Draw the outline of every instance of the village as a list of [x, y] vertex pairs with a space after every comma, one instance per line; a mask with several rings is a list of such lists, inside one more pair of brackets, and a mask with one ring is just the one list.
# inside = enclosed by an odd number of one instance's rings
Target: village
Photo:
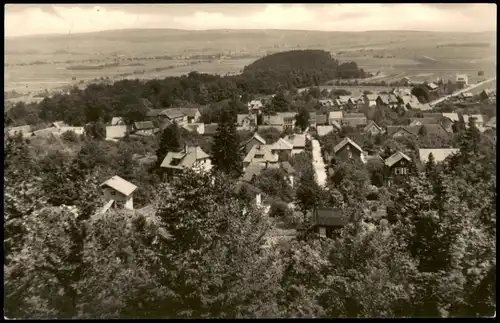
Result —
[[[383, 186], [388, 186], [397, 178], [401, 179], [409, 174], [410, 163], [421, 169], [431, 158], [437, 163], [458, 152], [458, 148], [449, 144], [458, 123], [462, 122], [467, 128], [472, 121], [483, 135], [496, 143], [496, 116], [488, 118], [480, 114], [465, 114], [454, 112], [436, 112], [436, 107], [421, 103], [408, 86], [410, 81], [405, 79], [405, 87], [392, 88], [378, 94], [365, 93], [357, 97], [346, 95], [335, 95], [333, 90], [323, 90], [316, 101], [316, 111], [309, 111], [305, 122], [297, 123], [299, 112], [268, 112], [266, 107], [270, 106], [275, 95], [250, 100], [247, 104], [248, 113], [236, 115], [236, 131], [252, 134], [239, 144], [243, 162], [242, 176], [238, 179], [240, 184], [252, 186], [257, 177], [269, 169], [281, 169], [285, 181], [293, 190], [299, 180], [297, 172], [288, 160], [299, 154], [306, 155], [314, 170], [317, 184], [324, 188], [329, 178], [334, 175], [334, 166], [349, 160], [359, 160], [362, 164], [383, 163]], [[200, 110], [196, 108], [176, 108], [154, 109], [147, 99], [142, 100], [148, 111], [145, 119], [126, 124], [122, 117], [113, 117], [105, 128], [105, 140], [118, 142], [126, 136], [147, 137], [160, 135], [163, 130], [173, 124], [191, 133], [210, 138], [217, 134], [218, 123], [202, 124]], [[199, 146], [185, 145], [181, 151], [167, 152], [159, 166], [170, 178], [183, 169], [202, 169], [209, 172], [212, 168], [210, 152], [205, 151]], [[133, 194], [138, 187], [117, 175], [102, 183], [103, 195], [107, 201], [100, 212], [104, 213], [111, 209], [122, 208], [134, 211]], [[322, 237], [346, 224], [341, 207], [321, 207], [310, 211], [311, 229]], [[405, 147], [382, 157], [383, 149], [368, 149], [354, 138], [376, 138], [381, 148], [386, 140], [404, 140], [431, 136], [444, 139], [433, 144], [412, 149]], [[463, 90], [468, 86], [466, 75], [457, 74], [458, 94], [449, 98], [445, 102], [457, 105], [470, 106], [485, 103], [496, 103], [496, 92], [488, 89], [474, 95]], [[86, 128], [69, 126], [61, 122], [54, 122], [51, 127], [32, 131], [30, 125], [5, 129], [9, 135], [20, 133], [26, 138], [57, 136], [69, 131], [83, 136]], [[376, 123], [374, 115], [384, 109], [408, 116], [405, 124], [382, 121], [384, 125]], [[254, 187], [254, 204], [268, 214], [276, 200]], [[277, 230], [275, 234], [289, 239], [295, 234], [298, 227], [292, 225], [292, 230]], [[378, 220], [385, 218], [384, 205], [380, 205], [375, 213]], [[424, 83], [430, 94], [440, 89], [435, 83]], [[267, 141], [260, 134], [273, 131], [279, 135]], [[334, 144], [325, 152], [325, 138], [333, 137]], [[287, 202], [286, 208], [297, 211], [294, 200]], [[136, 156], [137, 160], [143, 158], [156, 160], [155, 156]], [[370, 190], [378, 191], [378, 187], [371, 182]], [[368, 207], [363, 206], [364, 213], [373, 214]], [[305, 96], [311, 89], [306, 89], [300, 93]]]

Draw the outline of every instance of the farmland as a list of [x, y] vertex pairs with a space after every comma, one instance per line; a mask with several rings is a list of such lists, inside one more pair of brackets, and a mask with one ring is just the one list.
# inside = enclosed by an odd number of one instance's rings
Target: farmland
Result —
[[[125, 30], [71, 35], [18, 37], [5, 39], [5, 60], [4, 91], [14, 90], [21, 94], [32, 95], [46, 89], [53, 90], [69, 85], [86, 84], [96, 78], [107, 77], [113, 80], [128, 78], [148, 79], [182, 75], [193, 71], [223, 75], [240, 73], [244, 66], [267, 54], [286, 50], [307, 48], [328, 50], [339, 62], [354, 61], [362, 68], [379, 76], [359, 82], [393, 82], [406, 76], [415, 82], [454, 79], [457, 73], [468, 73], [470, 84], [495, 76], [495, 62], [496, 42], [494, 33], [443, 33], [421, 32], [329, 32], [266, 30], [228, 30], [194, 31], [172, 30]], [[484, 75], [478, 78], [478, 71], [484, 71]]]

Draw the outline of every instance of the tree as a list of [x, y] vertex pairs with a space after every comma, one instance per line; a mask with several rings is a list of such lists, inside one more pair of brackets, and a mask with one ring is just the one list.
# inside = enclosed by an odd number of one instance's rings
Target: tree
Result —
[[106, 137], [106, 128], [105, 124], [101, 121], [95, 121], [97, 122], [92, 122], [88, 124], [84, 127], [85, 129], [85, 133], [88, 138], [95, 140], [104, 140]]
[[426, 125], [422, 125], [419, 130], [418, 135], [421, 136], [426, 136], [427, 134], [427, 130], [425, 126]]
[[300, 176], [299, 181], [296, 192], [297, 203], [300, 209], [304, 215], [304, 219], [306, 219], [307, 212], [310, 211], [319, 204], [321, 194], [320, 189], [316, 181], [315, 174], [311, 164], [310, 166], [305, 169]]
[[431, 177], [434, 173], [436, 168], [436, 165], [434, 157], [432, 153], [430, 153], [428, 157], [428, 160], [425, 165], [425, 169], [428, 177], [431, 178]]
[[295, 118], [296, 120], [296, 124], [303, 132], [309, 125], [309, 117], [310, 119], [309, 111], [304, 107], [302, 108], [301, 108]]
[[235, 177], [239, 177], [242, 172], [242, 157], [240, 154], [240, 144], [238, 135], [236, 131], [236, 127], [233, 116], [229, 111], [223, 110], [220, 120], [218, 124], [217, 132], [214, 136], [214, 143], [212, 147], [212, 155], [211, 157], [213, 166], [215, 171], [220, 171]]
[[271, 101], [272, 111], [277, 112], [284, 112], [288, 111], [288, 109], [289, 103], [285, 96], [283, 92], [280, 91], [273, 97]]
[[274, 197], [276, 197], [286, 202], [291, 202], [293, 198], [293, 191], [290, 185], [287, 180], [287, 175], [285, 171], [281, 169], [266, 169], [256, 177], [254, 184], [257, 188], [261, 189], [264, 193]]
[[166, 156], [168, 152], [179, 152], [182, 148], [182, 143], [180, 135], [180, 130], [177, 124], [175, 122], [170, 125], [164, 129], [161, 135], [158, 148], [156, 152], [157, 160], [157, 166], [159, 167], [163, 161]]

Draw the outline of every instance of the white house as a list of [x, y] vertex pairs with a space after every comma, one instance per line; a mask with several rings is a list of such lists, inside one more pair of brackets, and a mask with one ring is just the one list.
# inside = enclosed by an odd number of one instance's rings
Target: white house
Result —
[[106, 204], [107, 208], [111, 207], [111, 205], [122, 208], [122, 206], [126, 209], [133, 210], [133, 192], [138, 188], [135, 185], [116, 175], [111, 178], [105, 182], [100, 185], [103, 194], [106, 200], [111, 201]]

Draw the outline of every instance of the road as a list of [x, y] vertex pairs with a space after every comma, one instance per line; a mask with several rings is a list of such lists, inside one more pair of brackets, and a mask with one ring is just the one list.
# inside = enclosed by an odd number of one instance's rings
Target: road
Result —
[[326, 174], [325, 165], [322, 157], [320, 144], [319, 144], [318, 140], [313, 139], [312, 142], [313, 167], [316, 175], [316, 179], [318, 183], [321, 187], [325, 187], [327, 175]]
[[463, 93], [467, 92], [476, 88], [492, 82], [495, 81], [496, 81], [496, 77], [492, 78], [491, 78], [480, 83], [475, 84], [454, 93], [438, 99], [429, 103], [430, 106], [433, 106], [442, 102], [452, 97], [457, 96]]

